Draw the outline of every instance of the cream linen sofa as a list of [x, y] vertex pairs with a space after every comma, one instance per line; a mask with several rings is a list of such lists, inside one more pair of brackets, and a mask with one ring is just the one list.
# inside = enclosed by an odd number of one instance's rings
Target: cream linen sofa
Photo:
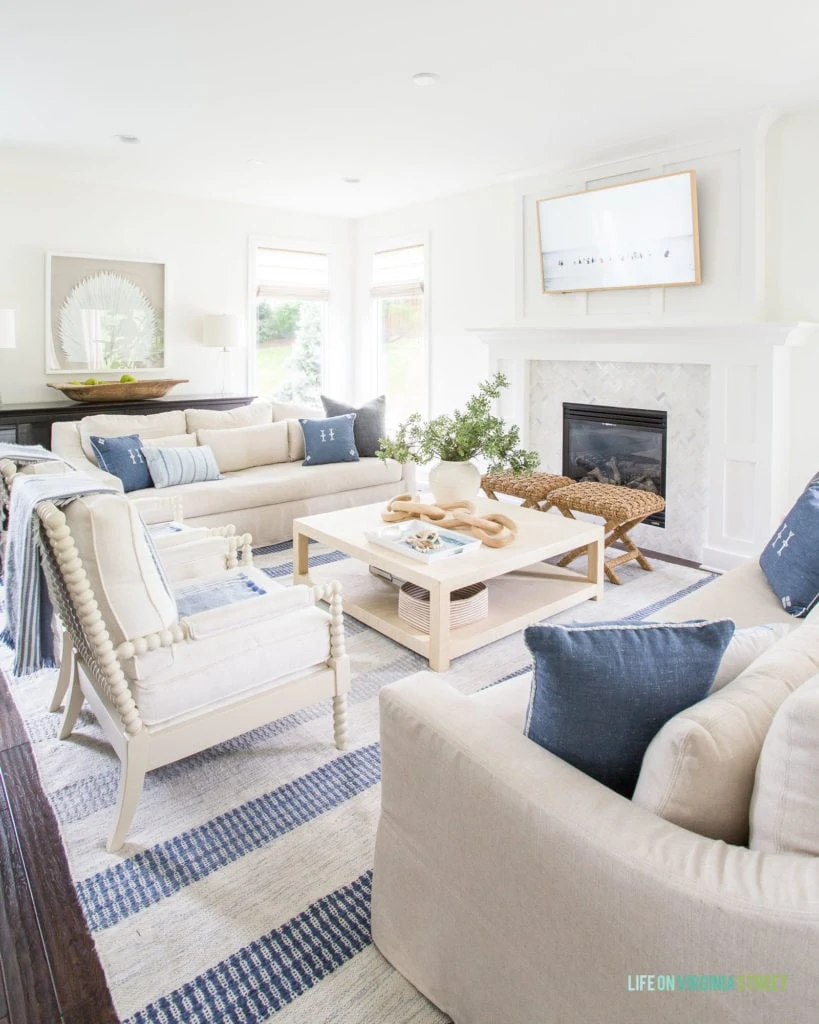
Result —
[[[254, 401], [251, 405], [228, 411], [197, 410], [171, 411], [143, 416], [97, 415], [70, 422], [56, 422], [52, 429], [52, 450], [83, 471], [101, 474], [89, 442], [90, 435], [111, 436], [138, 433], [144, 442], [174, 446], [207, 443], [213, 447], [223, 476], [219, 480], [169, 487], [158, 491], [151, 489], [132, 491], [128, 497], [137, 498], [158, 493], [181, 498], [187, 525], [211, 527], [231, 522], [239, 533], [250, 533], [256, 546], [291, 539], [293, 518], [381, 501], [414, 490], [414, 466], [375, 458], [328, 465], [304, 467], [303, 435], [297, 417], [317, 418], [325, 414], [307, 407]], [[247, 430], [274, 424], [281, 428], [280, 435], [260, 440], [260, 431]], [[244, 468], [229, 471], [222, 468], [236, 463], [235, 453], [239, 451]], [[106, 478], [120, 486], [117, 478], [105, 473]], [[225, 431], [241, 431], [229, 438]]]
[[[819, 1014], [819, 858], [801, 854], [763, 853], [694, 834], [639, 807], [567, 764], [522, 735], [530, 684], [529, 673], [467, 697], [425, 671], [381, 691], [382, 808], [375, 850], [372, 932], [376, 946], [399, 971], [458, 1024], [752, 1024], [815, 1024]], [[801, 624], [782, 612], [755, 563], [747, 563], [665, 610], [667, 620], [728, 615], [744, 626], [786, 620], [795, 627], [770, 650], [800, 641], [801, 656], [819, 663], [819, 614]], [[785, 992], [635, 991], [644, 975], [730, 975], [788, 975]]]

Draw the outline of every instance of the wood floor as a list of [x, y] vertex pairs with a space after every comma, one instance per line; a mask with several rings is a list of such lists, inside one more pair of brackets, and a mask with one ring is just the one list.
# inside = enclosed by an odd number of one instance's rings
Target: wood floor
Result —
[[92, 940], [88, 932], [72, 885], [55, 818], [38, 780], [34, 759], [19, 715], [9, 693], [8, 684], [0, 674], [0, 1024], [117, 1024], [116, 1016]]

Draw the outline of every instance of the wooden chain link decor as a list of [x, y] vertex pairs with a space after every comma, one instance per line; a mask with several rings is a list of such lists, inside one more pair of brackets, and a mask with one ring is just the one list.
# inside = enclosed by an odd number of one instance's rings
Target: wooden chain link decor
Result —
[[458, 501], [436, 505], [423, 502], [409, 494], [402, 494], [391, 499], [381, 514], [383, 521], [392, 523], [415, 519], [446, 529], [466, 528], [475, 537], [488, 547], [498, 548], [506, 546], [515, 540], [518, 531], [517, 524], [510, 518], [498, 512], [481, 516], [476, 514], [474, 503], [467, 501]]

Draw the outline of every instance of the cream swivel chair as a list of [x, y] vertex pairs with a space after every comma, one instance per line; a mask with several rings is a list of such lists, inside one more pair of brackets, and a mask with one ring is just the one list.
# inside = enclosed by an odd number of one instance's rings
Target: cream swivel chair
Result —
[[[44, 528], [43, 563], [51, 596], [76, 651], [70, 696], [59, 737], [69, 737], [85, 699], [122, 763], [119, 798], [107, 848], [112, 852], [120, 849], [137, 806], [146, 771], [180, 759], [324, 699], [332, 697], [334, 737], [338, 749], [346, 747], [349, 664], [345, 649], [340, 586], [335, 582], [315, 587], [284, 587], [250, 566], [222, 574], [218, 583], [254, 591], [249, 599], [180, 617], [174, 597], [154, 557], [137, 510], [123, 494], [99, 494], [78, 498], [60, 509], [46, 500], [36, 507]], [[320, 599], [329, 602], [329, 614], [315, 606]]]

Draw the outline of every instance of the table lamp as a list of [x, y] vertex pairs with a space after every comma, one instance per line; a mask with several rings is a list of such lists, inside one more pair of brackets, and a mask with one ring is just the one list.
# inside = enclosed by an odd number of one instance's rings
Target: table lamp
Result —
[[225, 360], [229, 359], [229, 351], [243, 347], [243, 341], [241, 329], [241, 317], [235, 314], [219, 314], [217, 315], [206, 315], [203, 319], [203, 341], [206, 346], [219, 348], [221, 353], [222, 369], [222, 394], [226, 394], [227, 369], [224, 364]]

